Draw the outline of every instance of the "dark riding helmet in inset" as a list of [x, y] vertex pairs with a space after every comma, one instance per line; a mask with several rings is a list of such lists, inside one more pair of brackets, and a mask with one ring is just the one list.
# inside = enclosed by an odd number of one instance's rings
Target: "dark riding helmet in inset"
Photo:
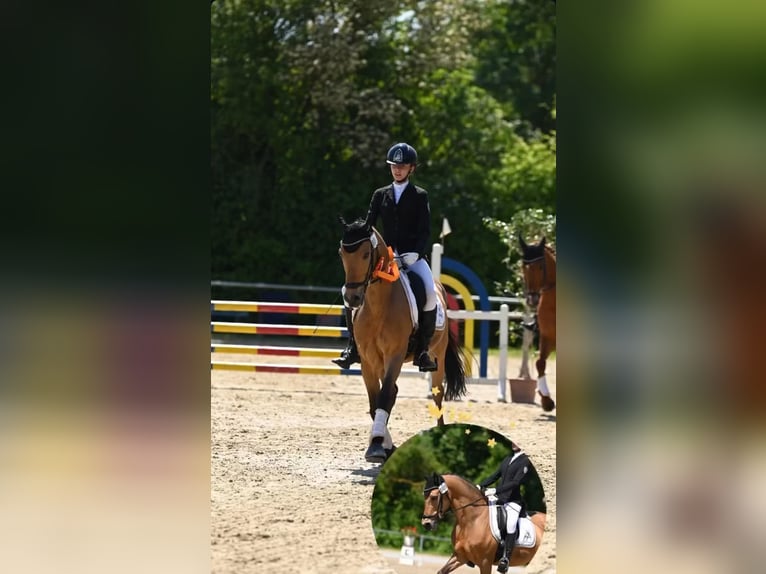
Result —
[[417, 164], [417, 152], [413, 147], [406, 143], [397, 143], [388, 150], [387, 157], [387, 164]]

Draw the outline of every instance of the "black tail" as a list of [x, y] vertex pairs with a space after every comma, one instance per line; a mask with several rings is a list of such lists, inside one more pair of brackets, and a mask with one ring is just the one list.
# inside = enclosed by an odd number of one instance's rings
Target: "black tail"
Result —
[[459, 399], [465, 395], [466, 391], [466, 387], [464, 361], [464, 356], [457, 338], [452, 331], [448, 322], [445, 327], [448, 332], [448, 342], [445, 354], [445, 387], [444, 398], [448, 401]]

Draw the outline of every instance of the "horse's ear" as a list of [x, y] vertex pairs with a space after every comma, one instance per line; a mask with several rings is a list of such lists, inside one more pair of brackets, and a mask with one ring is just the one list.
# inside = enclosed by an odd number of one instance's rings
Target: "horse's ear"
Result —
[[426, 488], [434, 487], [432, 488], [438, 487], [441, 481], [441, 477], [435, 472], [431, 472], [433, 473], [429, 476], [425, 476], [426, 484]]
[[343, 216], [339, 214], [337, 217], [339, 222], [342, 224], [345, 229], [346, 227], [347, 229], [348, 225]]
[[545, 247], [546, 242], [546, 238], [543, 234], [540, 244], [543, 247]]
[[524, 240], [520, 231], [518, 233], [518, 237], [519, 243], [523, 250], [527, 248], [527, 245]]

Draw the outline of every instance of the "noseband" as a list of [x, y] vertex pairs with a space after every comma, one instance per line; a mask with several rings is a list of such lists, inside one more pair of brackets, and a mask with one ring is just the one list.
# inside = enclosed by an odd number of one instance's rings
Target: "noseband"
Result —
[[[366, 291], [366, 288], [373, 279], [372, 275], [374, 262], [373, 254], [375, 247], [373, 246], [370, 253], [369, 264], [367, 272], [363, 281], [355, 282], [346, 282], [343, 286], [347, 289], [355, 289], [363, 286]], [[352, 243], [345, 243], [341, 242], [341, 245], [344, 250], [348, 251], [347, 247], [352, 247], [361, 243], [368, 241], [372, 244], [372, 240], [369, 236]]]
[[[477, 505], [477, 503], [486, 502], [486, 498], [483, 494], [465, 505], [455, 508], [451, 504], [450, 508], [443, 512], [442, 509], [443, 498], [449, 492], [445, 482], [442, 482], [439, 486], [435, 486], [424, 491], [424, 495], [431, 491], [438, 488], [439, 492], [439, 496], [437, 504], [437, 512], [429, 515], [422, 514], [420, 519], [435, 519], [438, 521], [442, 519], [445, 515], [451, 511], [457, 511], [469, 507]], [[444, 489], [442, 489], [442, 485], [444, 485]]]
[[426, 519], [432, 519], [441, 520], [443, 517], [450, 509], [443, 513], [442, 510], [443, 497], [447, 491], [446, 487], [443, 492], [440, 487], [434, 487], [427, 490], [426, 494], [434, 489], [439, 489], [439, 496], [437, 504], [437, 512], [429, 515], [421, 514], [421, 520]]
[[[368, 285], [380, 280], [381, 278], [387, 281], [395, 281], [399, 277], [398, 269], [395, 269], [393, 274], [389, 274], [381, 269], [384, 261], [384, 257], [380, 257], [376, 268], [375, 263], [376, 258], [373, 256], [379, 244], [379, 239], [373, 234], [368, 237], [365, 237], [352, 243], [345, 243], [341, 240], [341, 248], [347, 252], [351, 252], [348, 248], [369, 241], [371, 245], [368, 270], [363, 281], [353, 282], [347, 282], [343, 285], [345, 290], [363, 287], [365, 292]], [[388, 248], [389, 256], [393, 258], [393, 253], [390, 247]]]

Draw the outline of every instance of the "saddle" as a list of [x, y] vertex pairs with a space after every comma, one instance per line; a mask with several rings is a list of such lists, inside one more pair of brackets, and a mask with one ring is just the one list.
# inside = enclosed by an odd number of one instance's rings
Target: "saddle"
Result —
[[[425, 289], [422, 281], [416, 273], [411, 273], [404, 268], [400, 274], [400, 281], [409, 305], [410, 312], [413, 329], [413, 335], [416, 333], [419, 325], [419, 313], [425, 303]], [[442, 331], [445, 327], [446, 317], [444, 308], [439, 298], [437, 296], [437, 311], [435, 329]]]
[[[498, 543], [498, 548], [496, 559], [499, 559], [503, 554], [505, 543], [505, 537], [508, 532], [508, 514], [504, 506], [497, 504], [497, 498], [491, 488], [487, 493], [489, 515], [490, 529], [495, 539]], [[534, 525], [523, 510], [519, 517], [516, 530], [516, 546], [527, 548], [531, 548], [535, 546], [536, 542], [536, 531]]]

